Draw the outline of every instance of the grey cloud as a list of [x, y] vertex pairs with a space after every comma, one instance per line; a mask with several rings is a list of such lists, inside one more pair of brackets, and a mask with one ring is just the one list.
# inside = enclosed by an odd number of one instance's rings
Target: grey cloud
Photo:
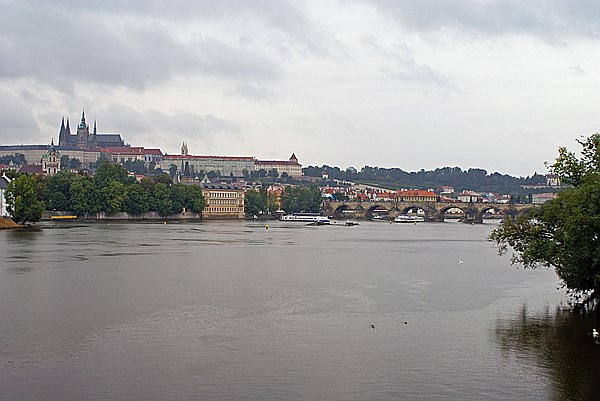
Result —
[[[7, 61], [0, 64], [0, 79], [31, 77], [66, 92], [72, 92], [75, 81], [87, 81], [110, 86], [117, 85], [141, 89], [152, 83], [166, 80], [177, 75], [200, 74], [228, 79], [267, 80], [277, 79], [282, 73], [279, 62], [256, 46], [252, 48], [235, 47], [211, 36], [185, 41], [177, 37], [166, 23], [161, 23], [163, 9], [150, 2], [147, 8], [140, 8], [156, 13], [153, 18], [127, 19], [120, 15], [105, 15], [94, 13], [93, 7], [85, 11], [52, 4], [29, 2], [17, 2], [4, 7], [0, 17], [0, 59]], [[107, 6], [106, 11], [115, 11]], [[101, 2], [105, 4], [121, 2]]]
[[392, 16], [404, 26], [416, 31], [441, 31], [446, 29], [489, 36], [513, 34], [526, 34], [538, 37], [546, 41], [559, 43], [570, 37], [598, 38], [600, 34], [600, 3], [594, 0], [572, 1], [565, 0], [547, 1], [541, 0], [523, 1], [519, 0], [461, 1], [431, 0], [427, 1], [417, 0], [396, 1], [392, 0], [374, 0], [368, 2], [384, 14]]
[[570, 68], [571, 73], [576, 76], [583, 76], [588, 75], [587, 71], [586, 71], [578, 64], [579, 65], [575, 65]]
[[[166, 114], [158, 110], [139, 111], [124, 105], [113, 103], [105, 109], [97, 111], [99, 116], [108, 116], [104, 119], [98, 116], [98, 129], [102, 132], [121, 132], [128, 142], [135, 143], [145, 143], [140, 138], [155, 137], [163, 138], [175, 136], [182, 138], [197, 138], [208, 139], [215, 135], [223, 133], [231, 135], [239, 135], [240, 127], [235, 123], [229, 120], [220, 118], [211, 114], [200, 115], [186, 111], [178, 111], [172, 114]], [[95, 118], [93, 111], [87, 113], [91, 118]]]
[[426, 64], [418, 64], [410, 59], [405, 62], [391, 67], [382, 67], [381, 71], [386, 77], [404, 84], [423, 84], [431, 86], [438, 89], [454, 91], [458, 90], [456, 86], [448, 77]]
[[[166, 20], [176, 23], [181, 22], [205, 21], [219, 19], [235, 19], [241, 16], [248, 17], [261, 23], [266, 26], [282, 31], [300, 43], [315, 51], [323, 50], [330, 38], [306, 16], [302, 9], [304, 1], [264, 0], [203, 0], [199, 1], [179, 0], [164, 1], [160, 0], [139, 0], [117, 1], [96, 0], [83, 2], [75, 0], [60, 0], [52, 3], [56, 6], [72, 10], [78, 13], [91, 13], [108, 16], [117, 15], [128, 15], [136, 17]], [[44, 0], [37, 3], [44, 4]]]
[[5, 91], [0, 91], [0, 143], [5, 144], [27, 144], [36, 143], [39, 137], [40, 131], [36, 121], [30, 109], [23, 104], [24, 103], [12, 94]]
[[249, 99], [256, 100], [266, 100], [272, 97], [272, 95], [267, 88], [263, 85], [253, 84], [255, 83], [238, 82], [235, 86], [235, 92]]
[[415, 84], [419, 85], [423, 84], [446, 91], [458, 91], [457, 87], [453, 81], [435, 68], [427, 64], [420, 63], [411, 56], [409, 51], [400, 44], [395, 44], [388, 48], [383, 47], [380, 43], [377, 38], [370, 36], [362, 37], [362, 43], [370, 48], [387, 60], [386, 64], [378, 69], [388, 78], [403, 84]]

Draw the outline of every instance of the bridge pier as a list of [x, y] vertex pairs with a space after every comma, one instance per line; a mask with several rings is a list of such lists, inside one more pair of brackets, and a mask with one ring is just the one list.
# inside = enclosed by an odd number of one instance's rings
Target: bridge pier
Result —
[[470, 224], [476, 224], [483, 223], [483, 219], [478, 209], [471, 204], [469, 204], [469, 207], [463, 210], [465, 217], [463, 221], [464, 222]]

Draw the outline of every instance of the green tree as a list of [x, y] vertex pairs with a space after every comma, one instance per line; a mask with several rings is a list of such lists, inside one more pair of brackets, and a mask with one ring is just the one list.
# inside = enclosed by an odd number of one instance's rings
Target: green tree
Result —
[[79, 216], [91, 213], [95, 213], [99, 211], [99, 196], [98, 191], [92, 180], [82, 176], [81, 178], [74, 180], [71, 185], [69, 190], [70, 198], [70, 209]]
[[46, 194], [44, 199], [47, 209], [65, 211], [70, 210], [70, 205], [69, 201], [70, 195], [70, 187], [73, 182], [78, 176], [68, 171], [61, 171], [57, 174], [46, 178]]
[[154, 178], [154, 182], [157, 184], [159, 183], [163, 183], [168, 186], [169, 186], [173, 185], [173, 181], [169, 175], [165, 173], [161, 174], [157, 174]]
[[115, 181], [111, 181], [108, 185], [102, 188], [101, 192], [103, 196], [106, 203], [105, 211], [110, 214], [124, 211], [127, 200], [127, 191], [125, 185], [119, 182]]
[[21, 175], [9, 183], [5, 193], [6, 207], [8, 212], [16, 223], [23, 224], [27, 222], [36, 222], [41, 219], [44, 209], [44, 204], [40, 199], [39, 181], [33, 176], [25, 175]]
[[305, 188], [287, 186], [283, 192], [281, 199], [282, 209], [289, 213], [304, 212], [311, 212], [315, 213], [319, 212], [322, 200], [322, 196], [318, 187], [303, 187]]
[[513, 249], [512, 263], [522, 263], [526, 268], [553, 267], [565, 286], [576, 295], [588, 297], [592, 299], [598, 297], [600, 286], [600, 156], [599, 149], [600, 137], [597, 133], [583, 141], [578, 141], [584, 148], [581, 159], [564, 148], [559, 148], [559, 156], [554, 164], [550, 165], [550, 171], [558, 174], [563, 182], [570, 182], [573, 186], [560, 192], [557, 197], [526, 215], [521, 215], [515, 220], [505, 220], [497, 229], [493, 230], [489, 238], [499, 246], [499, 254], [506, 253], [509, 247]]
[[100, 165], [96, 171], [93, 178], [95, 184], [97, 188], [101, 189], [107, 186], [112, 181], [116, 181], [122, 184], [127, 185], [131, 184], [136, 180], [131, 177], [129, 177], [126, 169], [122, 166], [117, 164], [113, 164], [107, 161], [103, 161]]
[[131, 214], [142, 214], [147, 212], [150, 208], [150, 202], [148, 194], [144, 189], [140, 183], [134, 183], [126, 188], [126, 198], [124, 204], [124, 211]]
[[171, 200], [172, 206], [172, 212], [170, 213], [178, 214], [182, 212], [185, 205], [185, 198], [187, 190], [187, 186], [183, 184], [176, 184], [168, 188], [170, 193]]
[[173, 209], [173, 205], [169, 188], [165, 183], [158, 183], [155, 185], [154, 196], [154, 202], [153, 206], [155, 211], [164, 216], [172, 213]]
[[68, 168], [69, 163], [70, 159], [68, 155], [62, 155], [60, 159], [60, 166], [61, 170], [64, 170]]
[[143, 175], [148, 174], [148, 169], [145, 164], [144, 161], [138, 160], [134, 160], [136, 161], [128, 161], [124, 163], [124, 168], [128, 171], [130, 171], [136, 174], [138, 174]]
[[267, 206], [265, 198], [261, 192], [256, 190], [247, 190], [245, 196], [245, 212], [252, 215], [258, 215], [265, 211], [266, 211]]
[[70, 159], [68, 164], [68, 168], [77, 170], [78, 168], [79, 170], [82, 166], [82, 164], [80, 160], [76, 158], [71, 158], [73, 159]]
[[200, 213], [204, 210], [205, 204], [205, 199], [202, 193], [202, 188], [198, 185], [191, 185], [183, 187], [185, 188], [184, 195], [184, 203], [187, 210], [196, 213]]

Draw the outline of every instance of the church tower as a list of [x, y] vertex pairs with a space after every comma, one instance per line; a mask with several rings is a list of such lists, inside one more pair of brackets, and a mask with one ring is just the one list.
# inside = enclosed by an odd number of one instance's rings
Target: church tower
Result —
[[60, 160], [61, 156], [59, 152], [56, 150], [55, 145], [52, 139], [48, 152], [43, 155], [41, 159], [42, 168], [43, 174], [52, 176], [57, 174], [60, 170]]
[[77, 146], [80, 148], [87, 148], [88, 146], [88, 140], [90, 135], [89, 132], [89, 127], [86, 123], [85, 118], [85, 112], [83, 109], [81, 120], [77, 129]]
[[186, 156], [188, 156], [189, 153], [187, 143], [185, 142], [183, 142], [181, 149], [181, 155]]
[[61, 121], [61, 125], [59, 133], [59, 146], [67, 146], [68, 137], [67, 136], [67, 135], [71, 134], [66, 132], [65, 121], [64, 116], [63, 116]]
[[90, 147], [95, 148], [97, 147], [97, 125], [96, 120], [94, 120], [94, 124], [92, 136], [91, 134], [89, 143]]

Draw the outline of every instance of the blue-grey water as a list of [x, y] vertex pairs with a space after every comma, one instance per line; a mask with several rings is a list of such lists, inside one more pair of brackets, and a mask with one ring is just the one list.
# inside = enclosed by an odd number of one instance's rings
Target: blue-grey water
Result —
[[522, 270], [510, 265], [509, 257], [499, 257], [486, 238], [493, 224], [429, 223], [410, 225], [365, 222], [358, 226], [311, 226], [271, 221], [266, 229], [264, 222], [205, 222], [193, 224], [61, 224], [30, 231], [0, 231], [0, 400], [533, 400], [589, 400], [600, 391], [600, 346], [590, 337], [592, 327], [600, 327], [596, 319], [565, 311], [568, 299], [551, 270]]

